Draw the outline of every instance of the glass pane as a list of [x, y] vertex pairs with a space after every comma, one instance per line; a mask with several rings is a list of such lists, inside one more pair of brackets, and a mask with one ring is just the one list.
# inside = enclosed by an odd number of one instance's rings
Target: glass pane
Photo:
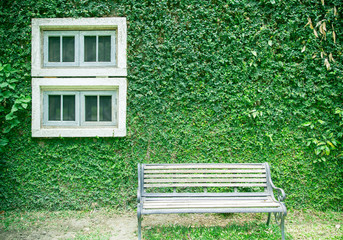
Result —
[[98, 61], [101, 62], [110, 62], [111, 60], [111, 36], [99, 36], [98, 39]]
[[111, 121], [112, 119], [112, 112], [111, 103], [112, 97], [110, 96], [100, 96], [100, 110], [99, 115], [100, 121]]
[[63, 98], [63, 121], [75, 121], [75, 95], [64, 95]]
[[48, 61], [51, 62], [60, 62], [60, 37], [58, 36], [56, 37], [49, 37], [48, 40]]
[[97, 96], [85, 96], [85, 117], [86, 121], [97, 121]]
[[87, 62], [96, 62], [96, 36], [85, 36], [84, 39], [84, 61]]
[[64, 36], [62, 39], [63, 43], [62, 56], [62, 62], [74, 62], [75, 60], [75, 40], [74, 36]]
[[61, 107], [61, 96], [59, 95], [49, 95], [48, 100], [49, 111], [48, 120], [51, 121], [60, 121], [61, 119], [61, 113], [60, 115]]

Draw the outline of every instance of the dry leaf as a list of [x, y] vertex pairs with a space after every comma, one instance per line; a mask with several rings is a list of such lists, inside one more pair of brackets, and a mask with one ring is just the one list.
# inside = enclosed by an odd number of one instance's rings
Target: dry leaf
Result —
[[334, 16], [335, 16], [339, 15], [337, 13], [337, 9], [335, 5], [334, 8]]
[[312, 57], [312, 59], [316, 58], [317, 55], [315, 53]]
[[335, 62], [334, 58], [333, 57], [332, 53], [330, 53], [329, 56], [329, 60]]
[[321, 52], [321, 58], [324, 58], [324, 52]]
[[310, 25], [310, 28], [313, 29], [314, 28], [312, 24], [311, 18], [308, 17], [308, 21], [306, 25], [304, 26], [307, 27], [305, 26]]
[[257, 57], [257, 52], [255, 51], [251, 51], [253, 55]]
[[314, 34], [318, 39], [318, 35], [316, 30], [314, 29], [313, 28]]
[[304, 52], [306, 48], [306, 44], [302, 49], [301, 52]]
[[324, 5], [324, 0], [321, 0], [323, 7]]
[[326, 26], [326, 22], [323, 22], [322, 27], [323, 25], [323, 30], [326, 31], [327, 31]]
[[330, 68], [330, 64], [327, 58], [325, 58], [324, 63], [328, 71]]
[[323, 25], [320, 25], [319, 29], [320, 33], [324, 35], [325, 33], [323, 29]]

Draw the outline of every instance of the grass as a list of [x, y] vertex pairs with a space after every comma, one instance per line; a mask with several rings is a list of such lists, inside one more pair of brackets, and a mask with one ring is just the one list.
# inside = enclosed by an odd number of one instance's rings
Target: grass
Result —
[[[207, 218], [207, 222], [203, 222], [199, 225], [196, 221], [192, 224], [192, 220], [184, 222], [187, 224], [174, 224], [147, 226], [143, 228], [144, 239], [154, 240], [161, 239], [197, 240], [226, 239], [240, 240], [243, 239], [264, 239], [268, 240], [281, 239], [281, 232], [279, 226], [274, 223], [269, 227], [265, 225], [266, 214], [237, 214], [223, 215], [218, 214], [215, 218]], [[343, 239], [343, 229], [342, 231], [343, 216], [343, 212], [323, 212], [312, 210], [306, 210], [302, 211], [290, 210], [286, 219], [286, 239]]]
[[243, 240], [244, 239], [272, 239], [279, 240], [281, 237], [280, 231], [278, 231], [278, 227], [276, 226], [267, 227], [265, 224], [259, 224], [255, 222], [251, 222], [243, 225], [235, 224], [225, 227], [219, 227], [183, 226], [167, 226], [155, 227], [148, 230], [144, 232], [145, 239], [153, 240], [168, 239], [172, 240], [177, 239], [183, 240], [198, 239], [210, 240], [231, 239]]
[[[20, 211], [0, 212], [0, 239], [36, 239], [40, 238], [49, 239], [55, 238], [66, 239], [75, 239], [79, 240], [88, 239], [97, 239], [101, 240], [112, 239], [121, 239], [125, 240], [136, 239], [137, 229], [135, 212], [121, 212], [111, 209], [100, 209], [95, 211], [60, 211], [56, 212], [42, 211], [34, 211], [24, 212]], [[269, 227], [265, 225], [266, 218], [266, 214], [182, 214], [180, 215], [154, 215], [144, 216], [143, 223], [143, 235], [144, 239], [196, 240], [245, 239], [265, 239], [267, 240], [280, 239], [281, 235], [279, 227], [274, 223]], [[286, 220], [286, 235], [287, 239], [343, 239], [343, 229], [342, 231], [343, 216], [343, 212], [323, 212], [312, 210], [306, 210], [302, 211], [294, 210], [289, 210]], [[126, 231], [130, 232], [129, 234], [123, 233]]]

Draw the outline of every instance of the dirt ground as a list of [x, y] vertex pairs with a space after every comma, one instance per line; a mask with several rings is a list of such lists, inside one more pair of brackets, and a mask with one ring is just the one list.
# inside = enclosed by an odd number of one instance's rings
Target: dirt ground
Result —
[[[110, 210], [95, 210], [82, 212], [72, 211], [50, 212], [24, 212], [4, 214], [0, 214], [0, 240], [24, 239], [29, 240], [72, 239], [80, 240], [85, 239], [137, 240], [137, 219], [134, 211], [126, 212], [121, 212]], [[342, 225], [343, 213], [332, 213], [312, 212], [304, 213], [301, 211], [290, 212], [286, 219], [286, 232], [291, 235], [294, 239], [332, 239], [335, 235], [335, 239], [343, 239]], [[168, 225], [201, 226], [207, 227], [216, 226], [225, 226], [233, 224], [244, 224], [253, 221], [260, 223], [265, 222], [268, 214], [168, 214], [166, 215], [148, 215], [143, 217], [142, 226], [145, 230], [155, 226]]]
[[[29, 226], [20, 226], [24, 229], [18, 232], [18, 229], [7, 231], [0, 231], [0, 239], [4, 240], [17, 239], [33, 240], [68, 239], [97, 239], [126, 240], [137, 239], [137, 220], [136, 215], [132, 212], [120, 214], [111, 214], [107, 215], [103, 213], [90, 213], [85, 216], [69, 217], [60, 217], [56, 216], [42, 219], [38, 215], [33, 223], [25, 219], [21, 220], [28, 222]], [[232, 217], [228, 218], [223, 215], [199, 214], [180, 215], [172, 214], [168, 215], [151, 215], [143, 217], [142, 226], [152, 227], [158, 225], [163, 225], [176, 224], [190, 226], [194, 225], [209, 226], [226, 226], [229, 222], [239, 220]]]

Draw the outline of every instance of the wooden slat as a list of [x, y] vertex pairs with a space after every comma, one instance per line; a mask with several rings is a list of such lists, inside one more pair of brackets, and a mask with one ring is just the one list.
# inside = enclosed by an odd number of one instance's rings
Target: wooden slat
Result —
[[238, 164], [204, 164], [184, 165], [180, 165], [177, 164], [173, 165], [146, 165], [145, 164], [144, 169], [264, 169], [265, 167], [261, 164], [262, 165]]
[[224, 201], [246, 201], [244, 200], [250, 201], [254, 200], [259, 201], [274, 201], [271, 196], [266, 195], [261, 197], [258, 193], [256, 196], [229, 196], [221, 197], [223, 196], [215, 197], [207, 196], [187, 197], [154, 197], [144, 198], [144, 201], [191, 201], [204, 200], [209, 201], [213, 200]]
[[222, 183], [218, 184], [214, 183], [195, 183], [189, 184], [191, 183], [185, 184], [179, 184], [170, 183], [166, 184], [144, 184], [144, 187], [148, 188], [151, 187], [151, 188], [154, 187], [264, 187], [268, 186], [265, 184], [249, 183], [250, 184], [244, 183], [230, 183], [232, 184], [226, 183]]
[[266, 171], [265, 169], [247, 170], [210, 170], [206, 169], [202, 170], [177, 170], [173, 169], [175, 170], [144, 170], [144, 174], [149, 173], [147, 174], [158, 173], [198, 173], [202, 174], [211, 173], [266, 173]]
[[235, 200], [205, 200], [201, 199], [193, 200], [182, 200], [173, 199], [169, 200], [163, 200], [155, 201], [147, 200], [142, 203], [145, 204], [149, 204], [153, 205], [157, 204], [216, 204], [214, 205], [223, 204], [239, 205], [243, 204], [255, 204], [255, 203], [259, 204], [268, 203], [275, 203], [274, 201], [270, 200], [239, 200], [241, 201]]
[[218, 204], [212, 203], [204, 204], [188, 203], [180, 204], [182, 203], [164, 204], [155, 204], [155, 203], [150, 205], [148, 204], [143, 204], [143, 208], [146, 209], [167, 209], [194, 208], [250, 208], [259, 207], [263, 208], [270, 207], [280, 207], [280, 204], [276, 203], [248, 203], [234, 204], [228, 203]]
[[168, 179], [167, 178], [163, 179], [146, 179], [145, 178], [144, 183], [150, 183], [154, 182], [163, 183], [174, 183], [178, 182], [179, 183], [183, 182], [186, 183], [207, 182], [211, 183], [220, 182], [230, 183], [239, 182], [244, 183], [253, 182], [257, 182], [261, 183], [266, 182], [266, 179], [264, 178], [252, 179], [228, 179], [230, 178], [224, 179], [203, 178], [199, 178], [185, 179], [181, 178], [175, 179], [177, 178], [172, 179]]
[[229, 178], [233, 177], [242, 178], [253, 178], [266, 177], [266, 174], [145, 174], [144, 177], [147, 178], [191, 178], [195, 177], [198, 178], [202, 177], [211, 178]]

